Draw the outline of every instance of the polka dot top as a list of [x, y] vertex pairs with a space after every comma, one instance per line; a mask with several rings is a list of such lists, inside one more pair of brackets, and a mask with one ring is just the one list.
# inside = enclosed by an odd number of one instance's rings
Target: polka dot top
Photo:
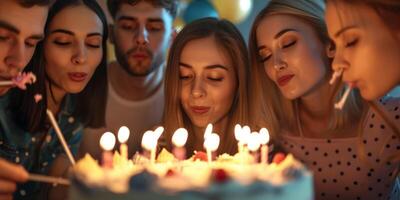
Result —
[[[330, 200], [337, 199], [356, 200], [375, 199], [373, 200], [383, 199], [400, 200], [398, 179], [396, 176], [399, 169], [399, 162], [388, 161], [388, 157], [392, 156], [396, 153], [400, 153], [400, 139], [382, 118], [376, 113], [370, 109], [364, 121], [364, 132], [362, 137], [325, 139], [307, 138], [296, 136], [282, 135], [282, 147], [288, 152], [292, 153], [295, 157], [301, 161], [314, 173], [315, 199], [325, 199]], [[381, 103], [386, 110], [385, 113], [395, 126], [399, 127], [400, 123], [400, 99], [391, 98]], [[364, 149], [364, 159], [360, 159], [359, 149]]]

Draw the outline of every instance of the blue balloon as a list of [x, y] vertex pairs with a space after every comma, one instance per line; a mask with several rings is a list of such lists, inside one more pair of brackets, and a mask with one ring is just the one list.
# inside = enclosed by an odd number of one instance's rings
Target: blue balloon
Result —
[[208, 17], [214, 17], [218, 18], [218, 14], [217, 12], [211, 3], [207, 0], [193, 0], [187, 7], [184, 13], [183, 14], [183, 21], [184, 19], [185, 23], [189, 23], [197, 19]]

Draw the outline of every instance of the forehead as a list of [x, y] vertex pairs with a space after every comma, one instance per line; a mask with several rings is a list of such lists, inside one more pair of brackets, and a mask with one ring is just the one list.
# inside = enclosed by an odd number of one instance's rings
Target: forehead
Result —
[[375, 24], [372, 22], [376, 22], [376, 20], [379, 20], [377, 15], [372, 9], [367, 6], [363, 4], [355, 4], [345, 3], [341, 1], [328, 1], [326, 8], [325, 17], [328, 27], [329, 34], [331, 35], [339, 30], [344, 27], [354, 25], [359, 25], [366, 26], [370, 24]]
[[180, 61], [187, 64], [193, 65], [193, 67], [199, 66], [200, 67], [204, 67], [210, 65], [219, 64], [224, 66], [229, 67], [231, 62], [225, 50], [220, 46], [216, 42], [214, 36], [210, 36], [205, 38], [197, 39], [191, 41], [186, 44], [183, 49], [180, 57]]
[[281, 31], [285, 29], [295, 29], [302, 33], [305, 33], [312, 32], [312, 28], [310, 24], [306, 23], [304, 20], [300, 19], [299, 18], [292, 15], [286, 14], [272, 14], [274, 15], [269, 15], [263, 18], [260, 22], [256, 30], [257, 40], [263, 40], [270, 41], [274, 40], [275, 35]]
[[35, 6], [28, 8], [22, 7], [17, 1], [11, 0], [0, 0], [0, 20], [9, 24], [20, 30], [21, 34], [28, 34], [26, 35], [35, 34], [42, 34], [43, 30], [46, 20], [48, 12], [48, 7], [44, 6]]
[[84, 34], [96, 32], [101, 34], [103, 30], [101, 19], [95, 13], [84, 5], [78, 5], [74, 6], [67, 7], [59, 12], [53, 19], [49, 27], [50, 31], [57, 29], [64, 29], [78, 33], [82, 32]]
[[172, 17], [165, 8], [161, 7], [157, 7], [150, 3], [151, 2], [144, 1], [140, 1], [136, 4], [131, 4], [125, 3], [120, 5], [119, 9], [116, 15], [116, 19], [117, 19], [122, 16], [127, 16], [137, 18], [160, 18], [163, 20], [172, 19]]

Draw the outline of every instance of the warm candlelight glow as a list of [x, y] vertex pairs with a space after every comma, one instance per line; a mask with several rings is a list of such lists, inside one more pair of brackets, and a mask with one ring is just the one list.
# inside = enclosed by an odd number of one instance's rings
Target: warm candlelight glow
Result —
[[212, 134], [213, 129], [213, 125], [210, 123], [209, 123], [206, 128], [204, 134], [204, 139], [207, 139], [205, 138]]
[[250, 151], [256, 151], [260, 148], [260, 144], [259, 137], [257, 132], [254, 132], [249, 135], [248, 140], [247, 146]]
[[234, 130], [235, 137], [237, 141], [241, 142], [243, 140], [243, 136], [242, 129], [241, 125], [237, 124], [236, 123]]
[[212, 133], [208, 135], [205, 139], [204, 143], [204, 147], [208, 150], [212, 151], [216, 151], [218, 148], [220, 142], [220, 138], [218, 134]]
[[150, 151], [151, 150], [155, 148], [156, 148], [157, 142], [157, 138], [155, 136], [154, 132], [150, 130], [149, 130], [145, 132], [142, 137], [142, 142], [141, 144], [143, 148]]
[[124, 143], [128, 140], [130, 133], [130, 132], [129, 128], [125, 126], [121, 126], [118, 132], [118, 140], [120, 143]]
[[174, 133], [172, 137], [172, 143], [177, 147], [183, 147], [187, 141], [188, 135], [188, 131], [184, 128], [180, 128], [178, 129], [177, 129]]
[[206, 149], [207, 155], [207, 159], [210, 164], [212, 160], [212, 152], [217, 150], [220, 142], [220, 139], [218, 134], [212, 133], [208, 134], [208, 132], [205, 133], [204, 148]]
[[154, 130], [155, 140], [157, 141], [161, 136], [164, 131], [164, 128], [161, 126], [159, 127]]
[[100, 146], [106, 151], [111, 151], [113, 149], [116, 142], [116, 139], [113, 133], [109, 132], [105, 132], [107, 133], [104, 133], [100, 139]]
[[261, 128], [259, 132], [259, 142], [263, 145], [267, 144], [269, 142], [270, 138], [269, 131], [265, 128]]

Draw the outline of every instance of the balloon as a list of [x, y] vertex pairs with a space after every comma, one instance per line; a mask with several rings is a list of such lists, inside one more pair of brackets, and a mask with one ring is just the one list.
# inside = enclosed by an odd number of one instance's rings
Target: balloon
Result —
[[184, 21], [181, 17], [177, 17], [174, 21], [174, 27], [178, 33], [185, 25], [185, 22]]
[[208, 17], [218, 17], [218, 13], [215, 10], [211, 3], [207, 0], [192, 0], [192, 1], [187, 7], [183, 14], [183, 18], [186, 23], [189, 23], [197, 19]]
[[228, 20], [234, 23], [239, 23], [243, 21], [249, 14], [252, 9], [252, 0], [228, 0], [230, 1], [224, 0], [211, 0], [211, 2], [218, 13], [220, 17]]

